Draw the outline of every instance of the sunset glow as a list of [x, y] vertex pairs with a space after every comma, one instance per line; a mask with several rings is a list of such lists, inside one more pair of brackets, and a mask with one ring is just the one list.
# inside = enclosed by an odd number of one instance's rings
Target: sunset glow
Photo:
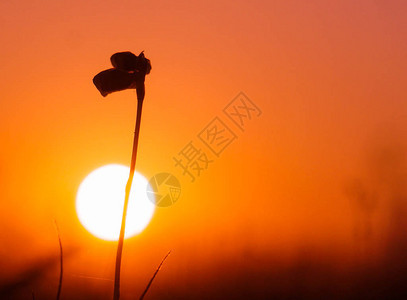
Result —
[[[63, 249], [64, 275], [60, 300], [113, 300], [121, 211], [129, 168], [136, 157], [135, 170], [144, 177], [134, 182], [141, 196], [132, 195], [121, 259], [121, 300], [138, 299], [166, 253], [171, 252], [151, 286], [145, 300], [291, 299], [306, 300], [403, 299], [407, 278], [407, 10], [407, 0], [272, 0], [233, 1], [105, 0], [1, 0], [0, 5], [0, 299], [24, 300], [29, 299], [55, 300], [59, 271], [59, 235]], [[145, 78], [142, 118], [137, 118], [138, 104], [137, 85]], [[120, 52], [139, 57], [129, 68], [123, 68]], [[146, 198], [145, 178], [152, 183], [148, 195], [156, 196], [157, 206]], [[151, 63], [151, 68], [140, 68], [141, 54]], [[140, 120], [138, 144], [134, 142], [136, 120]], [[120, 78], [110, 87], [107, 78]], [[131, 150], [137, 145], [137, 156]]]

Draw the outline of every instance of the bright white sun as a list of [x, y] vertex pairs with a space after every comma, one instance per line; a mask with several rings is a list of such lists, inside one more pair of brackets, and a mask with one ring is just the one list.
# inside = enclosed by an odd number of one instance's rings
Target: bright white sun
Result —
[[[93, 171], [83, 180], [78, 189], [76, 201], [76, 208], [79, 220], [84, 227], [92, 234], [102, 239], [111, 241], [118, 240], [119, 236], [124, 203], [125, 188], [129, 174], [129, 168], [125, 166], [116, 164], [109, 164], [101, 167]], [[148, 181], [140, 174], [135, 172], [129, 200], [126, 224], [125, 238], [128, 238], [141, 232], [147, 226], [151, 219], [155, 209], [155, 205], [147, 196], [147, 192]]]

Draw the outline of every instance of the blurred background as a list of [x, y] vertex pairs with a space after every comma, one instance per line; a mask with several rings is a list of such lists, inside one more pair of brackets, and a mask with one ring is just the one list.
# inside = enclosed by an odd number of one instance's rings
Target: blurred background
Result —
[[[129, 166], [136, 111], [136, 93], [130, 90], [102, 97], [92, 83], [93, 76], [110, 66], [110, 55], [120, 51], [145, 52], [153, 67], [147, 78], [137, 168], [147, 179], [160, 172], [171, 172], [181, 181], [182, 195], [174, 205], [157, 209], [149, 226], [139, 235], [125, 241], [122, 272], [122, 299], [137, 299], [167, 251], [173, 250], [145, 298], [152, 299], [405, 299], [407, 274], [406, 251], [407, 108], [405, 83], [407, 70], [407, 4], [403, 1], [207, 1], [11, 1], [0, 2], [0, 58], [0, 299], [31, 299], [33, 290], [37, 299], [55, 299], [59, 273], [59, 245], [53, 219], [58, 222], [64, 250], [65, 271], [61, 299], [110, 299], [113, 292], [114, 265], [117, 243], [100, 240], [86, 231], [79, 222], [75, 209], [75, 198], [80, 182], [94, 169], [113, 162]], [[221, 118], [238, 137], [217, 157], [210, 153], [197, 136], [215, 117]], [[215, 159], [193, 182], [172, 159], [191, 141]], [[222, 111], [241, 91], [263, 112], [245, 123], [243, 132]]]

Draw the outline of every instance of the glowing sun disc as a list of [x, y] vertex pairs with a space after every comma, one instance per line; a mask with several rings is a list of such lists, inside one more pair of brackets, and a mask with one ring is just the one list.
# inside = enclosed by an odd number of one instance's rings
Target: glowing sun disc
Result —
[[[129, 168], [125, 166], [116, 164], [109, 164], [101, 167], [91, 172], [81, 183], [78, 190], [76, 200], [76, 209], [78, 217], [82, 225], [92, 234], [102, 239], [111, 241], [118, 240], [119, 236], [124, 202], [125, 188], [129, 174]], [[135, 172], [129, 200], [126, 222], [125, 239], [133, 236], [143, 231], [150, 221], [153, 215], [155, 208], [154, 203], [148, 198], [146, 193], [148, 182], [141, 174]]]

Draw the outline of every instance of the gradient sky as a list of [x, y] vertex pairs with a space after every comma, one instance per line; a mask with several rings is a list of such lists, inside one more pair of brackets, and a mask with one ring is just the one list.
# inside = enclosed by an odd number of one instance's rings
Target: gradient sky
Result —
[[[17, 291], [8, 292], [16, 299], [28, 299], [33, 288], [41, 300], [56, 294], [58, 245], [53, 219], [58, 222], [66, 255], [65, 279], [62, 294], [63, 299], [109, 299], [112, 292], [116, 243], [99, 240], [88, 233], [77, 220], [75, 209], [75, 197], [79, 184], [92, 170], [110, 163], [129, 165], [136, 110], [135, 91], [126, 91], [102, 97], [92, 83], [93, 76], [110, 66], [110, 55], [120, 51], [145, 52], [153, 67], [147, 78], [137, 169], [148, 178], [159, 172], [172, 172], [182, 183], [182, 196], [175, 205], [157, 210], [150, 224], [143, 233], [125, 242], [123, 259], [122, 288], [123, 299], [132, 299], [140, 294], [163, 256], [173, 250], [149, 292], [149, 299], [173, 299], [261, 298], [265, 295], [295, 295], [299, 299], [319, 288], [310, 278], [334, 277], [339, 284], [330, 286], [336, 292], [354, 280], [347, 275], [362, 265], [382, 271], [394, 242], [406, 241], [405, 230], [399, 223], [406, 211], [407, 192], [403, 184], [406, 179], [407, 104], [405, 83], [407, 76], [407, 4], [403, 1], [105, 1], [1, 1], [0, 6], [0, 143], [0, 286], [6, 286], [31, 269], [42, 269]], [[193, 184], [174, 164], [173, 158], [190, 140], [198, 143], [197, 134], [216, 116], [225, 118], [222, 109], [240, 92], [244, 92], [263, 112], [248, 123], [243, 132], [228, 122], [238, 137]], [[327, 272], [311, 273], [322, 265]]]

